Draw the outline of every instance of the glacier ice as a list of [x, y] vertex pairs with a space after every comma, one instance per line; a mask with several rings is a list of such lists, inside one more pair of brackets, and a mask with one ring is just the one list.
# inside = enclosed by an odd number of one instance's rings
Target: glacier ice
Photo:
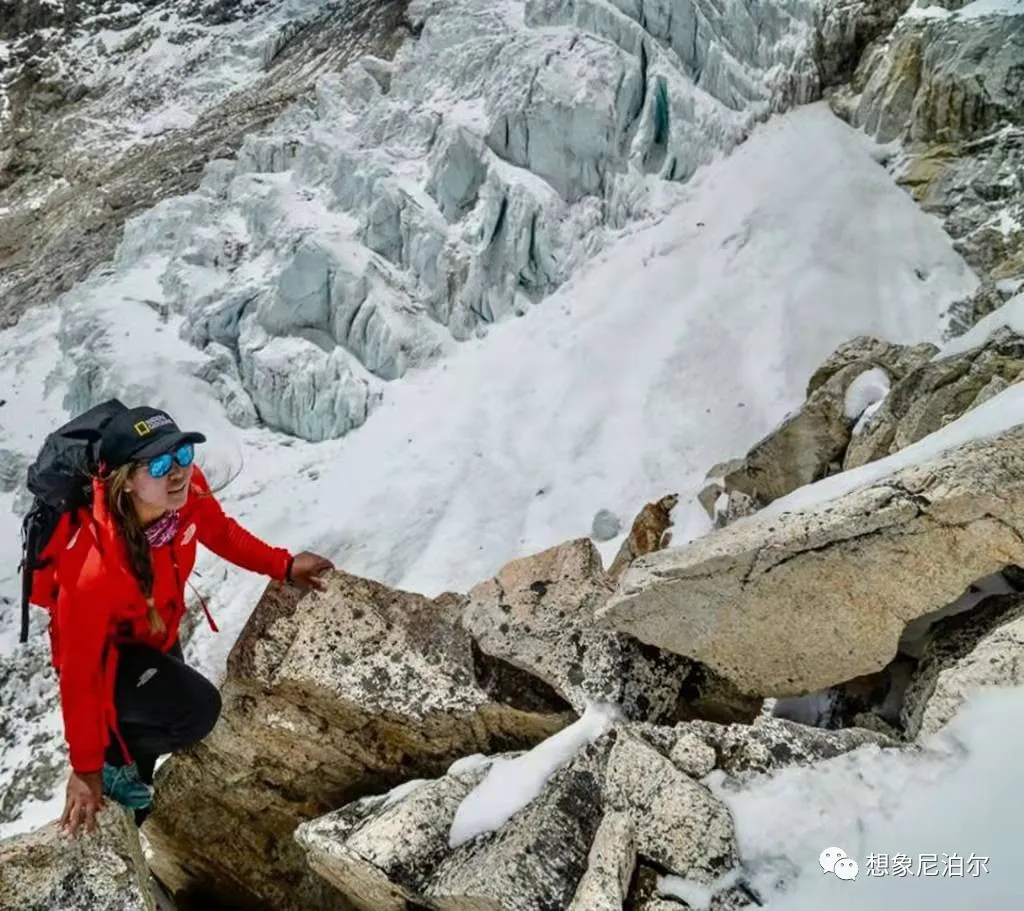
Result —
[[[819, 0], [752, 5], [735, 0], [700, 0], [683, 8], [667, 0], [415, 0], [408, 17], [422, 28], [389, 62], [371, 56], [320, 77], [313, 94], [291, 106], [264, 132], [247, 137], [235, 159], [213, 161], [196, 193], [166, 200], [129, 222], [109, 275], [69, 293], [64, 305], [90, 312], [145, 264], [163, 263], [147, 283], [148, 305], [174, 316], [182, 339], [197, 349], [194, 370], [241, 427], [260, 423], [314, 441], [337, 437], [362, 424], [381, 400], [386, 384], [512, 315], [523, 313], [557, 288], [614, 234], [667, 211], [697, 169], [742, 141], [751, 127], [772, 112], [817, 97], [813, 31]], [[117, 372], [117, 332], [93, 346], [72, 345], [69, 356], [81, 357], [79, 398], [91, 396], [95, 370]]]

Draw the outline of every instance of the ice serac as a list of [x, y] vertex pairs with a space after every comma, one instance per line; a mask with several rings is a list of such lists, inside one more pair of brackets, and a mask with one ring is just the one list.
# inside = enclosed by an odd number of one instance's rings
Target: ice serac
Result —
[[893, 657], [905, 625], [957, 597], [973, 581], [1024, 559], [1024, 535], [1019, 517], [1023, 492], [1024, 432], [1019, 427], [988, 440], [975, 442], [830, 501], [809, 505], [799, 512], [776, 514], [765, 510], [682, 548], [670, 548], [640, 558], [624, 573], [618, 593], [597, 611], [598, 619], [647, 642], [699, 660], [734, 683], [741, 691], [786, 696], [806, 694], [881, 670]]
[[[769, 113], [818, 96], [812, 1], [794, 0], [768, 7], [701, 2], [683, 13], [668, 1], [607, 3], [602, 0], [440, 0], [409, 4], [408, 17], [419, 33], [389, 61], [367, 55], [339, 71], [324, 72], [307, 100], [288, 108], [266, 130], [248, 135], [235, 158], [211, 162], [197, 191], [162, 203], [131, 221], [108, 282], [162, 256], [152, 280], [153, 304], [181, 317], [181, 336], [201, 350], [218, 345], [204, 373], [233, 415], [312, 440], [338, 437], [363, 423], [380, 401], [386, 384], [500, 320], [524, 312], [564, 283], [615, 231], [665, 211], [697, 168], [738, 143]], [[74, 306], [91, 307], [89, 295], [76, 294]]]
[[307, 94], [319, 73], [336, 70], [367, 52], [388, 57], [407, 35], [406, 0], [357, 0], [329, 4], [316, 0], [229, 0], [125, 3], [96, 0], [5, 0], [0, 10], [0, 255], [3, 264], [3, 294], [0, 298], [0, 326], [11, 326], [28, 308], [47, 304], [112, 258], [127, 221], [161, 200], [196, 190], [208, 161], [234, 155], [245, 135], [265, 127], [293, 101]]

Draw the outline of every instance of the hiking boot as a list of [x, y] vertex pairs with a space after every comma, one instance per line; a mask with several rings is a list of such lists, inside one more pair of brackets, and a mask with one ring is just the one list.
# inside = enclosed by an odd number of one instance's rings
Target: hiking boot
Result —
[[103, 784], [103, 793], [118, 803], [133, 810], [144, 810], [152, 804], [154, 793], [153, 788], [142, 781], [135, 762], [127, 765], [116, 767], [105, 763], [102, 774]]

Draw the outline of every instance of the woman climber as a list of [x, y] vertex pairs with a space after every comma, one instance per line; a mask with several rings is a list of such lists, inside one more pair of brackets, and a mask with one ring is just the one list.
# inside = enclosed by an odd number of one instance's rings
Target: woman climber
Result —
[[218, 687], [184, 663], [178, 630], [186, 608], [184, 586], [195, 562], [197, 543], [242, 568], [306, 588], [324, 589], [321, 575], [334, 567], [329, 560], [308, 551], [295, 555], [262, 542], [225, 514], [193, 459], [195, 445], [206, 441], [202, 433], [183, 433], [168, 414], [153, 407], [126, 409], [105, 424], [99, 446], [99, 471], [93, 482], [92, 506], [67, 519], [76, 530], [66, 536], [50, 582], [57, 593], [50, 633], [71, 767], [60, 825], [69, 835], [96, 831], [96, 815], [106, 796], [133, 811], [141, 824], [154, 799], [153, 772], [157, 758], [197, 743], [211, 732], [221, 711]]

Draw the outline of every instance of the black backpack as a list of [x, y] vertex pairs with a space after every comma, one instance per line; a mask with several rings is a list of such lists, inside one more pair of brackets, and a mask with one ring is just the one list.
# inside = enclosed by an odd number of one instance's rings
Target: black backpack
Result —
[[33, 574], [51, 562], [40, 558], [64, 514], [91, 505], [92, 479], [98, 468], [99, 444], [103, 429], [112, 417], [127, 409], [119, 400], [112, 399], [93, 407], [49, 434], [27, 472], [27, 487], [34, 497], [32, 505], [22, 523], [22, 557], [19, 569], [22, 574], [22, 609], [20, 642], [25, 643], [28, 639], [30, 599], [33, 587]]

